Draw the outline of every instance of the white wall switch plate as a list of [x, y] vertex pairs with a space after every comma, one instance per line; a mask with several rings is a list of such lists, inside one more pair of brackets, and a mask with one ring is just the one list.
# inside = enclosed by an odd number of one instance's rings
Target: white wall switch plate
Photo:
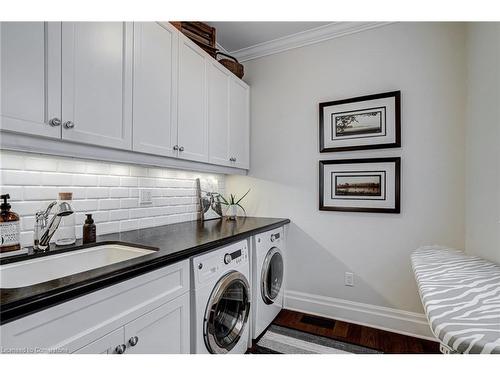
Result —
[[139, 204], [142, 205], [152, 205], [153, 201], [152, 200], [152, 189], [141, 189], [140, 191], [139, 200]]
[[344, 276], [345, 285], [348, 286], [354, 286], [354, 274], [350, 272], [345, 272], [345, 278]]

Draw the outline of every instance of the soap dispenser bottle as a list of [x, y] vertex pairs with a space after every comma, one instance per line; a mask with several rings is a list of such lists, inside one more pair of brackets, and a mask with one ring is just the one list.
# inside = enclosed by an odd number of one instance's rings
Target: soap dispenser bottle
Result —
[[92, 217], [92, 214], [86, 214], [87, 218], [84, 223], [83, 228], [83, 242], [84, 244], [88, 243], [92, 243], [96, 242], [96, 226]]
[[20, 249], [20, 219], [18, 214], [10, 210], [11, 206], [6, 200], [10, 199], [10, 194], [5, 194], [0, 196], [3, 202], [0, 206], [0, 253], [11, 251], [15, 251]]

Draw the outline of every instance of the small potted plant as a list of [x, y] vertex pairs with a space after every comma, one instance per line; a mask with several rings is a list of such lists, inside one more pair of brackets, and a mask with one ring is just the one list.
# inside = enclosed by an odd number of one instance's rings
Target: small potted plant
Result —
[[220, 194], [221, 201], [222, 199], [221, 204], [227, 206], [226, 213], [225, 215], [228, 220], [236, 220], [238, 207], [242, 209], [246, 216], [246, 212], [244, 208], [240, 203], [247, 195], [250, 191], [250, 188], [242, 197], [237, 200], [235, 195], [234, 194], [230, 194], [229, 198], [227, 199], [221, 195]]

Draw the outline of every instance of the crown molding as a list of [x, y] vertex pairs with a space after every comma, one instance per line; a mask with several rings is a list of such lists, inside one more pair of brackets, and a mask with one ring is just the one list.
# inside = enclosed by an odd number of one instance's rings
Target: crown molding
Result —
[[393, 22], [334, 22], [329, 24], [287, 36], [230, 52], [230, 54], [236, 58], [241, 62], [247, 61], [274, 54], [301, 47], [321, 42], [327, 40], [387, 25]]

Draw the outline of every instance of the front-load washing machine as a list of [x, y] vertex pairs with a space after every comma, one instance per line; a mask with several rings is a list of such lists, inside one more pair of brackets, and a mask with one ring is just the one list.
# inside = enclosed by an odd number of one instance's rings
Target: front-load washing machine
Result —
[[285, 250], [284, 227], [272, 230], [253, 236], [252, 253], [252, 283], [253, 287], [252, 294], [252, 339], [255, 339], [267, 328], [282, 309], [284, 304], [284, 278], [285, 274], [284, 265]]
[[193, 258], [191, 262], [193, 287], [192, 292], [192, 344], [191, 349], [192, 353], [237, 354], [242, 354], [246, 352], [250, 335], [249, 322], [249, 315], [251, 300], [251, 288], [249, 283], [250, 275], [248, 241], [246, 240], [210, 252]]

